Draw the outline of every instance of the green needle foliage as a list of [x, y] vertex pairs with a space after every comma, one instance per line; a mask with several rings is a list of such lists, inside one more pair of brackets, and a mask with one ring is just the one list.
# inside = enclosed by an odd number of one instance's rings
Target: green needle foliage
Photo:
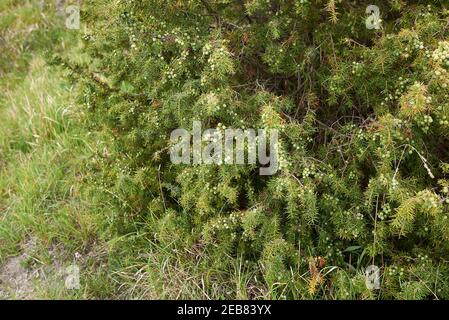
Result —
[[[187, 275], [180, 282], [196, 282], [206, 297], [298, 299], [303, 298], [377, 298], [412, 299], [449, 298], [449, 89], [449, 14], [447, 1], [378, 1], [381, 29], [368, 29], [365, 24], [368, 1], [286, 0], [231, 1], [227, 0], [178, 1], [140, 0], [116, 1], [83, 1], [82, 16], [85, 58], [81, 61], [59, 58], [78, 82], [80, 101], [88, 111], [92, 130], [99, 130], [111, 137], [93, 161], [99, 188], [117, 208], [111, 220], [117, 234], [144, 233], [150, 243], [153, 284], [163, 289], [166, 297], [177, 298], [180, 292], [168, 290], [177, 281], [166, 276], [177, 273]], [[260, 176], [255, 165], [173, 165], [169, 159], [170, 133], [177, 128], [191, 129], [193, 121], [201, 121], [204, 128], [275, 128], [280, 130], [280, 169], [274, 176]], [[368, 290], [365, 284], [364, 270], [370, 263], [381, 267], [381, 290]]]

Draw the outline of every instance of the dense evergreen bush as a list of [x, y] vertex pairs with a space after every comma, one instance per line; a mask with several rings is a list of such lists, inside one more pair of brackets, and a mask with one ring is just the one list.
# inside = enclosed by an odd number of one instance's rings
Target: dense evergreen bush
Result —
[[[449, 298], [449, 98], [449, 7], [447, 1], [379, 1], [287, 0], [115, 1], [83, 1], [82, 20], [86, 28], [83, 38], [87, 55], [83, 61], [65, 61], [80, 85], [80, 99], [87, 109], [93, 129], [105, 132], [110, 139], [104, 141], [104, 149], [92, 163], [99, 187], [117, 206], [110, 222], [118, 233], [148, 232], [152, 245], [159, 247], [160, 263], [199, 273], [205, 292], [220, 292], [226, 297], [307, 298]], [[169, 159], [170, 133], [177, 128], [191, 129], [194, 120], [201, 121], [204, 128], [278, 128], [280, 132], [280, 169], [274, 176], [260, 176], [255, 165], [173, 165]], [[371, 264], [381, 267], [381, 290], [368, 290], [365, 284], [364, 269]], [[367, 29], [365, 8], [371, 4], [380, 6], [381, 29]], [[243, 294], [228, 289], [235, 273], [245, 274]], [[169, 285], [157, 271], [153, 279], [162, 286]]]

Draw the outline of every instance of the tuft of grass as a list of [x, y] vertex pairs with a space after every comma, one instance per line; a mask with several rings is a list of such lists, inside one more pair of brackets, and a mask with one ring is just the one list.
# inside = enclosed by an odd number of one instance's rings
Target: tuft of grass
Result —
[[[55, 236], [62, 240], [70, 238], [85, 242], [92, 228], [73, 204], [79, 188], [79, 183], [83, 177], [77, 169], [82, 165], [83, 158], [87, 158], [86, 147], [82, 139], [85, 134], [73, 125], [71, 106], [67, 104], [68, 88], [62, 85], [57, 75], [50, 73], [41, 58], [35, 58], [31, 61], [29, 73], [21, 84], [12, 90], [4, 92], [0, 120], [4, 124], [0, 129], [0, 145], [3, 163], [1, 167], [2, 177], [0, 184], [3, 212], [1, 223], [1, 238], [9, 240], [9, 245], [0, 248], [0, 256], [9, 251], [17, 241], [26, 237], [30, 229], [50, 243]], [[64, 228], [59, 231], [55, 230], [55, 224]], [[73, 228], [75, 221], [79, 228]], [[12, 224], [11, 219], [18, 221]]]
[[56, 258], [64, 265], [71, 262], [76, 251], [81, 255], [90, 254], [98, 243], [98, 229], [101, 224], [101, 215], [92, 207], [87, 186], [86, 166], [92, 156], [91, 138], [80, 123], [79, 112], [70, 101], [71, 88], [63, 81], [60, 72], [48, 68], [41, 57], [34, 57], [30, 62], [28, 74], [23, 81], [12, 89], [4, 90], [0, 113], [0, 159], [0, 262], [6, 261], [8, 257], [18, 255], [22, 252], [23, 244], [32, 239], [36, 239], [37, 248], [31, 253], [38, 264], [34, 263], [35, 268], [49, 267], [54, 263], [55, 257], [48, 257], [49, 248], [56, 245], [63, 248]]
[[[87, 169], [96, 149], [97, 139], [86, 130], [83, 121], [83, 113], [72, 99], [72, 86], [66, 81], [67, 75], [54, 67], [48, 66], [45, 59], [50, 48], [53, 52], [63, 51], [74, 55], [78, 55], [77, 44], [73, 34], [61, 28], [61, 22], [52, 8], [43, 11], [36, 1], [21, 1], [7, 0], [0, 3], [0, 46], [2, 53], [0, 60], [0, 266], [0, 294], [5, 291], [8, 298], [60, 298], [65, 299], [78, 298], [111, 297], [115, 284], [110, 281], [103, 233], [105, 224], [104, 213], [108, 210], [96, 203], [95, 192], [91, 186]], [[33, 287], [32, 293], [21, 295], [19, 289], [9, 285], [17, 279], [10, 279], [5, 266], [17, 257], [21, 258], [20, 269], [27, 285]], [[69, 290], [64, 287], [65, 268], [75, 262], [80, 266], [81, 288], [77, 290]]]

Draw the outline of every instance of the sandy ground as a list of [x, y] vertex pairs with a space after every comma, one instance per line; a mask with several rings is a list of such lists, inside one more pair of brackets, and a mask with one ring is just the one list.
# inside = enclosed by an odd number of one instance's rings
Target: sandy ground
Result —
[[57, 286], [64, 287], [65, 271], [61, 258], [64, 253], [58, 248], [50, 248], [49, 253], [52, 261], [50, 265], [46, 265], [32, 257], [35, 249], [35, 240], [30, 240], [23, 246], [21, 255], [8, 258], [4, 263], [0, 265], [0, 299], [24, 299], [22, 300], [38, 299], [39, 297], [37, 288], [42, 287]]
[[32, 299], [34, 290], [33, 279], [39, 279], [39, 270], [27, 270], [21, 265], [28, 259], [23, 253], [21, 256], [9, 258], [0, 269], [0, 297], [3, 299]]

